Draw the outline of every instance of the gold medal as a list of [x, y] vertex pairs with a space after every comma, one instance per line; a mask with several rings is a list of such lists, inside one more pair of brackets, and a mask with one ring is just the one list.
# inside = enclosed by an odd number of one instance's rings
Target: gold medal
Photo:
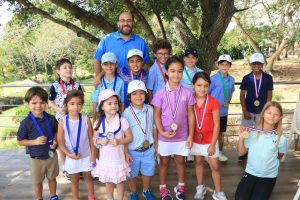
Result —
[[198, 133], [198, 139], [201, 141], [203, 137], [201, 133]]
[[108, 140], [112, 140], [116, 137], [115, 136], [113, 132], [108, 132], [106, 136], [106, 137]]
[[254, 102], [254, 106], [258, 107], [260, 104], [259, 100], [255, 100]]
[[142, 145], [144, 149], [149, 148], [150, 144], [149, 140], [144, 140], [144, 141]]
[[249, 136], [249, 132], [247, 131], [243, 131], [241, 134], [244, 139], [247, 139]]
[[177, 124], [173, 122], [171, 125], [171, 129], [174, 133], [175, 132], [178, 130], [178, 125]]
[[229, 105], [229, 103], [228, 102], [224, 102], [223, 105], [224, 107], [228, 107]]

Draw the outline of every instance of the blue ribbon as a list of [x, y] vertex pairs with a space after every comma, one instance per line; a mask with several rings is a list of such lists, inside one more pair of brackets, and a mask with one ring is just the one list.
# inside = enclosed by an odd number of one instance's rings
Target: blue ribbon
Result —
[[[106, 137], [105, 132], [105, 128], [106, 130], [105, 125], [105, 117], [106, 116], [102, 117], [102, 123], [103, 133], [99, 133], [99, 137], [101, 138], [105, 138]], [[121, 121], [119, 117], [119, 128], [115, 131], [112, 133], [115, 135], [120, 131], [121, 127]]]
[[[49, 146], [53, 144], [53, 137], [54, 139], [52, 131], [47, 114], [46, 115], [44, 111], [43, 116], [45, 120], [48, 132], [50, 138], [47, 141], [47, 143]], [[44, 132], [43, 131], [37, 122], [37, 120], [36, 120], [34, 115], [30, 112], [30, 116], [40, 136], [45, 136]]]
[[78, 155], [78, 151], [80, 139], [80, 135], [82, 122], [82, 117], [80, 113], [79, 114], [79, 123], [77, 133], [76, 147], [74, 149], [74, 145], [73, 147], [70, 136], [69, 118], [67, 114], [66, 117], [66, 125], [69, 138], [70, 142], [71, 145], [74, 151], [75, 155]]
[[[113, 90], [115, 91], [117, 79], [117, 78], [115, 75], [114, 81]], [[107, 89], [107, 85], [104, 79], [104, 77], [102, 77], [102, 82], [104, 85], [105, 89]]]

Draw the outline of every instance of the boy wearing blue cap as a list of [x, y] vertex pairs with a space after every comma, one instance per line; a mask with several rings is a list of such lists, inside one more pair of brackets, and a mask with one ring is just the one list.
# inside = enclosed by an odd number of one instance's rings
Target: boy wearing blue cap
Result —
[[110, 52], [104, 53], [101, 59], [101, 66], [104, 72], [104, 75], [101, 79], [101, 83], [103, 84], [99, 84], [97, 88], [93, 93], [91, 99], [93, 103], [93, 120], [94, 122], [96, 118], [97, 104], [98, 106], [99, 96], [100, 92], [105, 89], [111, 89], [115, 91], [116, 93], [120, 95], [121, 105], [121, 111], [125, 110], [124, 109], [124, 83], [122, 79], [116, 74], [117, 64], [117, 59], [114, 53]]

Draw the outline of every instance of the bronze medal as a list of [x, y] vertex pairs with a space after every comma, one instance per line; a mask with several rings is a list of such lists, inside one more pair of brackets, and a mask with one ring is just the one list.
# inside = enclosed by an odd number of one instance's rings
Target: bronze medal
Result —
[[229, 105], [229, 103], [228, 102], [224, 102], [223, 105], [224, 107], [228, 107]]
[[150, 144], [149, 140], [144, 140], [144, 141], [142, 145], [144, 149], [149, 148]]
[[171, 129], [174, 133], [175, 132], [178, 130], [178, 126], [174, 121], [171, 125]]
[[198, 139], [201, 141], [203, 137], [201, 133], [198, 133]]
[[254, 102], [254, 106], [258, 107], [260, 104], [259, 100], [255, 100]]
[[106, 136], [106, 137], [108, 140], [112, 140], [116, 137], [115, 136], [113, 132], [108, 132]]

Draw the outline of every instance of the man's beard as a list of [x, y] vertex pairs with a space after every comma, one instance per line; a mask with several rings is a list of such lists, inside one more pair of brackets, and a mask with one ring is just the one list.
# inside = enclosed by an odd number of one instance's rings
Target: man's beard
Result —
[[[123, 26], [118, 28], [119, 33], [123, 34], [124, 35], [130, 35], [132, 32], [132, 27], [128, 26]], [[124, 31], [125, 27], [126, 28], [129, 27], [128, 31]]]

